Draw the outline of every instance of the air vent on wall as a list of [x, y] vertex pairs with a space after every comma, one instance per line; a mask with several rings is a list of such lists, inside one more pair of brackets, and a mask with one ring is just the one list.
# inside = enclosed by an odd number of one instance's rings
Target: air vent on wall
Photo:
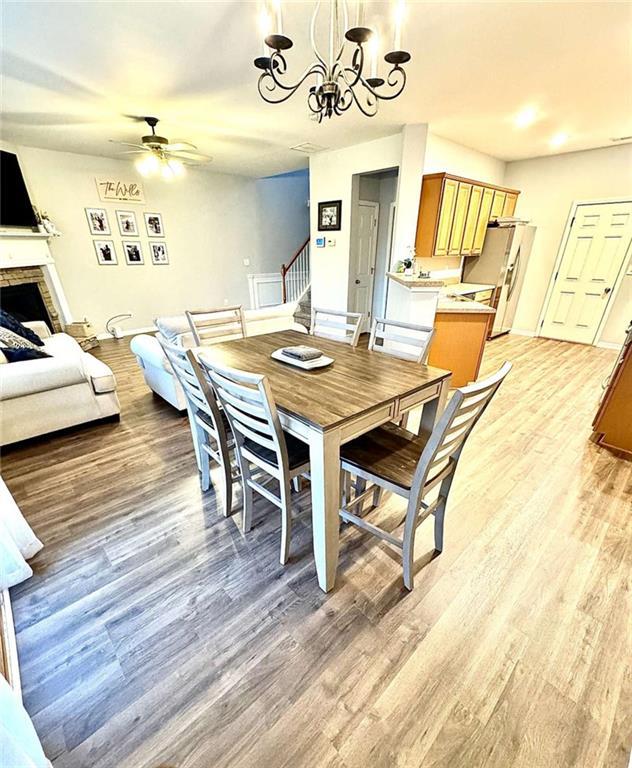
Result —
[[291, 147], [289, 149], [296, 151], [303, 153], [308, 154], [319, 152], [326, 149], [326, 147], [309, 142], [304, 142]]

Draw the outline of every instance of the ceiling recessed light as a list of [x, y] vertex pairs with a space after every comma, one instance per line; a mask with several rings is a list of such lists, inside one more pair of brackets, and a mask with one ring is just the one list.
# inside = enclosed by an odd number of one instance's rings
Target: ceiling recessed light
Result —
[[536, 108], [532, 106], [527, 106], [520, 111], [514, 118], [514, 123], [517, 128], [526, 128], [535, 122], [538, 116]]
[[566, 143], [569, 138], [567, 133], [563, 132], [558, 132], [551, 137], [549, 143], [552, 148], [557, 148], [561, 146]]

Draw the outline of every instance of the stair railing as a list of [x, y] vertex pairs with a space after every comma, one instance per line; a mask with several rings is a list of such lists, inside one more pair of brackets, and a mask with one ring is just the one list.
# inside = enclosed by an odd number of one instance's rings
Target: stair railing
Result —
[[294, 302], [299, 300], [309, 287], [311, 278], [310, 267], [310, 240], [309, 236], [296, 252], [288, 263], [281, 266], [282, 288], [282, 298], [283, 302]]

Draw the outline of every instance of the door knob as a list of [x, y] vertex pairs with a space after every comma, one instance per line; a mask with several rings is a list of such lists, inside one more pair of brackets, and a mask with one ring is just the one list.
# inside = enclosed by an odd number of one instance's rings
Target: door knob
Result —
[[355, 279], [355, 284], [358, 285], [362, 282], [361, 281], [360, 279]]

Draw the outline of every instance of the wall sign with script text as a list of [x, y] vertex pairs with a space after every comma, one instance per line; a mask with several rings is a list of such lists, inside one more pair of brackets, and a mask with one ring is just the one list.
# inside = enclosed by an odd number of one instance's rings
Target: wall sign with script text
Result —
[[121, 202], [130, 202], [145, 203], [144, 191], [141, 183], [134, 181], [124, 181], [119, 179], [107, 177], [94, 177], [97, 187], [100, 200], [104, 202], [112, 201]]

